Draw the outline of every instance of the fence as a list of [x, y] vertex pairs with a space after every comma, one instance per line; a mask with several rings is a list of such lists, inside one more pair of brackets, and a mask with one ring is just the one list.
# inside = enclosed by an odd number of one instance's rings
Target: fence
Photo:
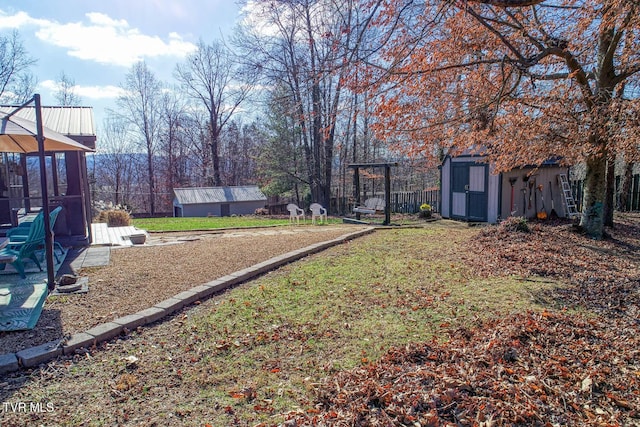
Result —
[[615, 183], [616, 185], [616, 204], [617, 208], [627, 211], [636, 211], [640, 210], [640, 174], [636, 174], [632, 176], [627, 195], [626, 202], [626, 206], [621, 206], [621, 193], [622, 177], [618, 176], [617, 175]]
[[[621, 206], [622, 177], [616, 175], [615, 187], [616, 185], [616, 192], [615, 201], [616, 209], [627, 211], [636, 211], [640, 210], [640, 174], [634, 174], [632, 177], [627, 196], [626, 206]], [[571, 180], [571, 186], [572, 192], [577, 205], [578, 211], [582, 211], [583, 198], [584, 194], [584, 185], [583, 180]]]
[[[429, 189], [431, 190], [413, 191], [397, 191], [391, 192], [391, 213], [410, 213], [408, 214], [418, 213], [421, 205], [425, 203], [429, 204], [432, 208], [432, 212], [440, 213], [440, 193], [439, 189]], [[331, 210], [332, 214], [347, 215], [351, 214], [354, 207], [354, 202], [352, 197], [346, 198], [345, 197], [337, 198], [333, 197], [331, 201]], [[361, 196], [361, 203], [370, 198], [379, 198], [384, 200], [385, 196], [383, 192], [371, 193]]]
[[433, 212], [439, 212], [440, 204], [440, 193], [439, 189], [428, 190], [409, 192], [391, 192], [391, 211], [397, 213], [415, 213], [419, 212], [421, 204], [430, 204]]

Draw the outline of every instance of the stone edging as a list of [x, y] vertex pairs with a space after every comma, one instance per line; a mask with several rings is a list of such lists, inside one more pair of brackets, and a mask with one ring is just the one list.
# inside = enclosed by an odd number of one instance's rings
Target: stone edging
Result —
[[318, 243], [274, 257], [268, 260], [219, 278], [210, 282], [189, 289], [160, 302], [152, 307], [142, 310], [134, 314], [127, 315], [106, 323], [100, 324], [84, 332], [76, 333], [68, 339], [62, 339], [26, 349], [14, 353], [0, 354], [0, 375], [26, 368], [31, 368], [60, 356], [73, 354], [76, 350], [85, 347], [90, 347], [118, 336], [124, 331], [134, 330], [138, 327], [155, 322], [183, 308], [233, 286], [251, 279], [289, 263], [347, 241], [373, 232], [376, 228], [370, 227], [365, 229], [350, 233], [328, 241]]

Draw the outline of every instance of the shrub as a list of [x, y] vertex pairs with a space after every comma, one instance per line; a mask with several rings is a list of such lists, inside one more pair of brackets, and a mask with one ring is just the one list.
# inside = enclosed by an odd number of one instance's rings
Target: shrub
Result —
[[432, 209], [430, 205], [426, 203], [424, 203], [420, 206], [419, 210], [420, 208], [419, 216], [422, 218], [431, 218], [432, 216]]
[[511, 232], [524, 232], [528, 233], [530, 230], [527, 219], [524, 217], [517, 217], [513, 216], [505, 219], [499, 225], [503, 230]]
[[108, 227], [130, 226], [131, 222], [131, 218], [130, 215], [127, 211], [119, 209], [112, 209], [108, 210], [100, 211], [96, 217], [94, 218], [94, 222], [103, 223], [107, 222]]

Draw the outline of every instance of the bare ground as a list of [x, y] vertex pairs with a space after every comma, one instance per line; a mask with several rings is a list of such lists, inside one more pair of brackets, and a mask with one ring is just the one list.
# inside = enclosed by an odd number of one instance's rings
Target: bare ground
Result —
[[180, 233], [152, 233], [147, 245], [112, 249], [109, 266], [84, 269], [78, 272], [80, 276], [89, 276], [89, 292], [85, 294], [72, 294], [48, 299], [36, 327], [32, 330], [0, 333], [0, 354], [10, 353], [38, 345], [62, 339], [67, 336], [87, 330], [94, 326], [147, 308], [183, 291], [282, 254], [316, 243], [333, 239], [361, 228], [358, 226], [336, 226], [300, 227], [278, 227], [243, 231]]

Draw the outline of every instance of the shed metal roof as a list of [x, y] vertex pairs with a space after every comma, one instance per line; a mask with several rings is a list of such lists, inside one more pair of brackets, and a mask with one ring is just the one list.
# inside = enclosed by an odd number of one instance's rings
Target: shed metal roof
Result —
[[195, 204], [222, 203], [235, 202], [260, 201], [266, 201], [267, 199], [257, 186], [230, 186], [228, 187], [208, 187], [176, 188], [173, 189], [177, 202], [182, 205]]
[[[41, 106], [43, 127], [44, 126], [55, 131], [93, 148], [95, 148], [96, 134], [93, 110], [93, 107], [73, 106]], [[16, 112], [16, 116], [35, 122], [35, 107], [31, 106], [26, 106]], [[0, 106], [0, 113], [9, 113], [15, 110], [19, 106]]]

